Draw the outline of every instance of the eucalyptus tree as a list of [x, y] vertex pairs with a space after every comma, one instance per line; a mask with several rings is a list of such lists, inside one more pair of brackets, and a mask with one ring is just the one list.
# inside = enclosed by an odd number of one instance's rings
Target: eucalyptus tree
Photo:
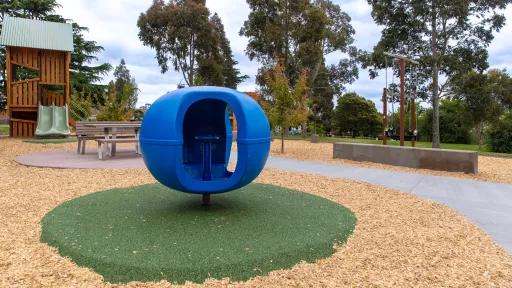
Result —
[[214, 13], [209, 20], [212, 27], [211, 39], [209, 40], [211, 47], [216, 49], [210, 49], [207, 54], [202, 54], [198, 55], [198, 69], [197, 74], [200, 75], [202, 82], [207, 85], [222, 86], [228, 87], [236, 89], [239, 84], [249, 77], [246, 75], [241, 75], [240, 70], [235, 66], [239, 64], [234, 58], [230, 43], [226, 36], [224, 26], [218, 14]]
[[505, 70], [497, 70], [493, 69], [485, 73], [479, 73], [475, 71], [471, 71], [459, 77], [451, 83], [450, 91], [453, 97], [462, 101], [470, 112], [470, 119], [477, 132], [479, 146], [483, 145], [484, 141], [484, 126], [491, 124], [497, 120], [505, 110], [512, 108], [510, 100], [512, 99], [512, 79]]
[[[307, 77], [308, 94], [310, 107], [313, 111], [313, 121], [320, 122], [327, 126], [332, 119], [333, 99], [335, 95], [341, 95], [345, 85], [354, 81], [358, 75], [356, 58], [358, 51], [353, 45], [355, 31], [351, 24], [351, 19], [347, 13], [343, 12], [340, 6], [328, 0], [274, 0], [270, 1], [246, 0], [251, 10], [240, 31], [240, 35], [248, 38], [246, 53], [250, 60], [257, 60], [261, 65], [256, 78], [264, 98], [271, 98], [269, 86], [265, 75], [275, 68], [277, 63], [281, 63], [285, 74], [291, 85], [295, 84], [302, 72], [306, 71]], [[333, 53], [338, 53], [342, 56], [338, 63], [331, 65], [326, 65], [325, 57]]]
[[[493, 33], [500, 30], [505, 25], [505, 17], [501, 12], [512, 0], [481, 0], [456, 1], [434, 0], [425, 1], [421, 0], [396, 1], [386, 0], [367, 0], [372, 7], [372, 17], [377, 24], [383, 26], [381, 37], [372, 54], [366, 58], [366, 64], [375, 68], [384, 68], [384, 52], [391, 52], [397, 54], [404, 54], [417, 59], [420, 63], [418, 70], [419, 82], [424, 88], [428, 88], [433, 109], [432, 147], [440, 148], [439, 125], [439, 98], [449, 88], [449, 83], [460, 75], [471, 70], [483, 71], [488, 68], [488, 55], [487, 48], [493, 39]], [[371, 75], [375, 77], [375, 71], [371, 71]]]
[[[306, 0], [277, 0], [269, 1], [247, 0], [251, 11], [243, 25], [240, 31], [240, 35], [249, 38], [246, 53], [250, 60], [256, 60], [262, 64], [264, 68], [273, 68], [277, 62], [283, 62], [286, 76], [294, 83], [303, 69], [307, 69], [309, 73], [309, 84], [314, 82], [327, 55], [336, 52], [344, 53], [354, 57], [357, 50], [352, 45], [354, 41], [353, 36], [355, 32], [350, 23], [351, 19], [339, 6], [328, 0], [318, 0], [314, 1]], [[345, 66], [350, 62], [354, 67], [356, 63], [348, 58], [343, 58], [337, 66]], [[261, 69], [263, 75], [265, 69]]]
[[173, 0], [166, 3], [162, 0], [155, 0], [146, 12], [140, 15], [137, 24], [139, 28], [139, 37], [143, 44], [155, 49], [157, 61], [163, 74], [169, 70], [169, 64], [176, 71], [181, 72], [185, 83], [189, 86], [206, 84], [233, 87], [233, 88], [246, 78], [234, 67], [237, 63], [234, 59], [220, 18], [217, 14], [210, 17], [210, 11], [205, 5], [205, 0]]
[[[322, 65], [314, 82], [309, 96], [309, 107], [311, 111], [310, 119], [315, 125], [315, 130], [320, 127], [320, 131], [328, 132], [332, 130], [334, 106], [333, 98], [336, 92], [334, 88], [331, 84], [331, 76], [330, 72], [326, 66]], [[317, 133], [317, 130], [312, 133]]]

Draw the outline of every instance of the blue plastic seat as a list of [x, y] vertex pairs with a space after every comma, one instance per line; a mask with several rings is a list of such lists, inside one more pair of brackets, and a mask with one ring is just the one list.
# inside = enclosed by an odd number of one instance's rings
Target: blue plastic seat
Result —
[[[270, 127], [264, 112], [256, 101], [247, 95], [228, 88], [212, 87], [194, 87], [173, 91], [159, 98], [145, 114], [140, 133], [140, 146], [146, 166], [157, 180], [168, 187], [184, 192], [205, 194], [226, 192], [246, 185], [256, 178], [264, 167], [270, 148]], [[233, 172], [228, 171], [227, 167], [229, 163], [232, 141], [232, 129], [229, 117], [228, 107], [232, 110], [237, 120], [238, 127], [237, 136], [237, 164]]]

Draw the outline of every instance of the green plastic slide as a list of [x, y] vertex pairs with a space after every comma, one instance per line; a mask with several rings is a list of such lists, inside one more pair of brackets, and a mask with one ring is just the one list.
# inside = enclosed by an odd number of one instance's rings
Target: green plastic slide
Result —
[[41, 137], [56, 136], [68, 136], [70, 133], [67, 109], [67, 105], [62, 107], [54, 106], [45, 106], [39, 105], [38, 110], [38, 116], [37, 127], [34, 135]]

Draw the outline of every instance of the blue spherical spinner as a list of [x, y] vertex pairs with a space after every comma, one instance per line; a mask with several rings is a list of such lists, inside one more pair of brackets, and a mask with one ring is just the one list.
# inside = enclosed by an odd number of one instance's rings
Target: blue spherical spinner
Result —
[[[265, 114], [257, 102], [247, 95], [228, 88], [214, 87], [191, 87], [170, 92], [156, 100], [145, 114], [140, 133], [140, 146], [145, 164], [155, 178], [166, 186], [184, 192], [201, 194], [220, 193], [230, 191], [247, 185], [257, 177], [265, 165], [270, 150], [270, 126]], [[232, 129], [229, 117], [232, 110], [237, 121], [237, 163], [234, 171], [230, 172], [227, 168], [231, 151], [232, 137]]]

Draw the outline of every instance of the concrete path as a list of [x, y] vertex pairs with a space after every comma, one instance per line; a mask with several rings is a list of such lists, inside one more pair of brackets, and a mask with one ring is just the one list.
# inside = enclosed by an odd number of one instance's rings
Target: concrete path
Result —
[[[357, 167], [346, 165], [309, 162], [278, 157], [270, 157], [267, 162], [266, 167], [282, 170], [363, 181], [414, 194], [446, 205], [457, 210], [485, 231], [508, 251], [512, 253], [512, 185], [456, 178], [384, 170], [380, 169]], [[20, 156], [15, 159], [19, 163], [28, 166], [62, 168], [145, 168], [144, 162], [141, 157], [136, 155], [133, 150], [119, 151], [117, 157], [102, 161], [97, 159], [96, 151], [91, 149], [84, 155], [79, 155], [74, 151], [63, 151], [41, 152]], [[236, 156], [235, 152], [231, 160], [235, 161]]]
[[512, 185], [440, 176], [391, 171], [380, 169], [357, 167], [346, 165], [309, 162], [278, 157], [271, 157], [267, 162], [266, 167], [283, 170], [362, 181], [380, 185], [405, 192], [412, 193], [421, 197], [427, 198], [457, 210], [485, 231], [498, 243], [512, 254]]

